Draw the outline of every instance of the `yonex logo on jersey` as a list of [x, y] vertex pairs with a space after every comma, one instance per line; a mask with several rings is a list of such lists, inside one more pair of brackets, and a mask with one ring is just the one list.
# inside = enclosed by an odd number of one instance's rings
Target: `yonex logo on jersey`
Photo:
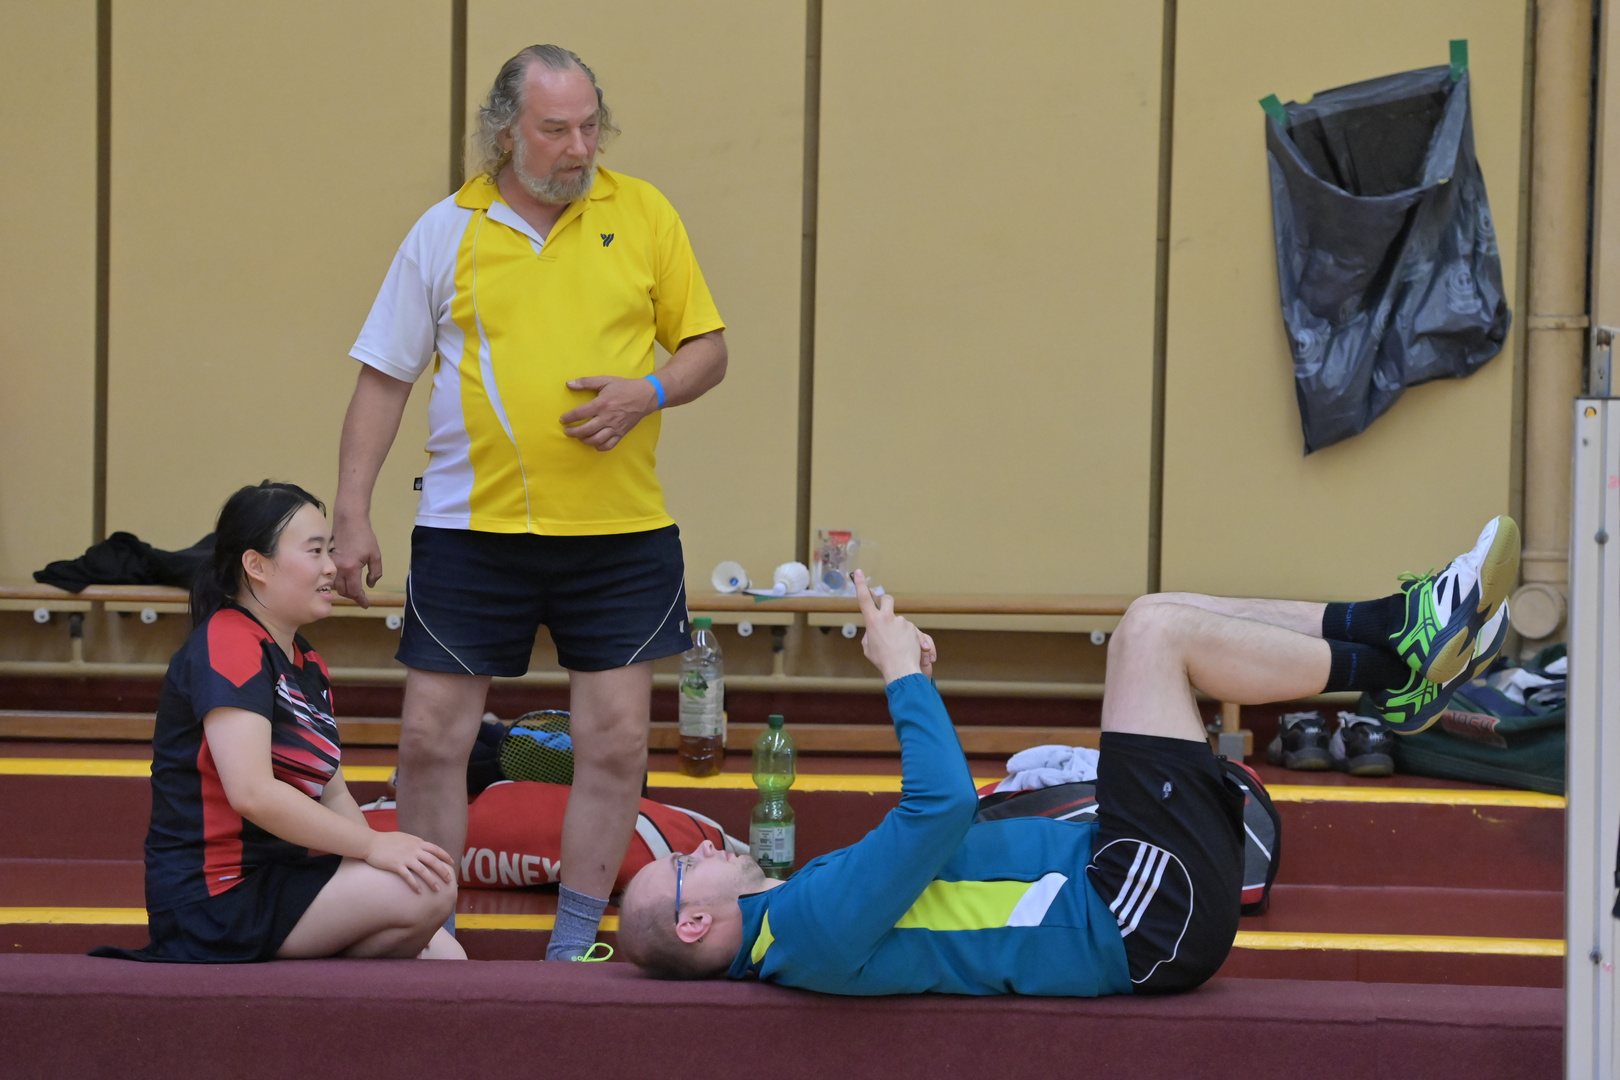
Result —
[[599, 234], [601, 238], [603, 247], [605, 248], [609, 246], [615, 237], [615, 233], [607, 233], [603, 234]]

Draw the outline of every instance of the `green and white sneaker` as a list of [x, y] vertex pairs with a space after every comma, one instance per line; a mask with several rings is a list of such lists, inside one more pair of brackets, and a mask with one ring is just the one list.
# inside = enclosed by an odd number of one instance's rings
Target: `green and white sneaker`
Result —
[[1436, 684], [1447, 684], [1472, 664], [1484, 626], [1497, 614], [1517, 579], [1520, 556], [1520, 539], [1517, 524], [1505, 515], [1488, 522], [1472, 550], [1456, 558], [1441, 572], [1409, 577], [1402, 590], [1406, 598], [1405, 624], [1390, 637], [1391, 648], [1422, 678]]
[[1390, 728], [1398, 734], [1409, 735], [1424, 730], [1437, 720], [1456, 691], [1483, 673], [1499, 653], [1507, 635], [1509, 610], [1504, 600], [1495, 613], [1481, 628], [1473, 651], [1457, 674], [1444, 684], [1430, 681], [1415, 670], [1404, 686], [1395, 689], [1371, 692], [1368, 696]]

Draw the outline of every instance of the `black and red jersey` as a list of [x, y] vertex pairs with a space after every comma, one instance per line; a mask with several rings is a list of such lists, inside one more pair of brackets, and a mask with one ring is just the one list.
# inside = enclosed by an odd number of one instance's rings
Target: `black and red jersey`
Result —
[[147, 909], [164, 911], [224, 893], [261, 865], [305, 857], [309, 850], [278, 838], [236, 813], [227, 799], [208, 746], [202, 719], [216, 707], [240, 708], [265, 717], [270, 723], [273, 776], [318, 800], [339, 766], [340, 750], [325, 663], [302, 637], [295, 637], [295, 658], [289, 658], [258, 621], [240, 607], [227, 605], [194, 631], [169, 665], [158, 708], [153, 743], [151, 822], [145, 847]]

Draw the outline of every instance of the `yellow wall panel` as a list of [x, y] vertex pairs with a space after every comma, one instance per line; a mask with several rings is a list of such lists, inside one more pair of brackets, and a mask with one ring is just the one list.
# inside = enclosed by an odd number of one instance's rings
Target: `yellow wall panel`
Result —
[[1039, 593], [1141, 591], [1146, 578], [1162, 24], [1160, 5], [1014, 1], [993, 8], [960, 0], [931, 5], [835, 2], [824, 14], [812, 525], [855, 528], [882, 546], [878, 577], [897, 590]]
[[6, 0], [0, 12], [0, 208], [0, 383], [0, 584], [32, 584], [31, 572], [51, 560], [77, 556], [92, 539], [95, 321], [96, 77], [96, 5], [88, 0], [46, 4]]
[[1321, 599], [1382, 595], [1393, 590], [1396, 572], [1439, 566], [1470, 545], [1483, 521], [1509, 508], [1516, 334], [1500, 355], [1468, 380], [1432, 383], [1410, 390], [1363, 434], [1304, 458], [1289, 352], [1279, 310], [1261, 96], [1303, 101], [1317, 91], [1395, 72], [1447, 63], [1449, 39], [1469, 39], [1474, 133], [1503, 255], [1504, 286], [1518, 321], [1518, 251], [1525, 0], [1369, 0], [1350, 14], [1335, 0], [1233, 0], [1180, 5], [1177, 32], [1167, 374], [1163, 586], [1169, 589]]
[[[329, 503], [335, 493], [340, 422], [359, 366], [346, 357], [400, 241], [420, 214], [447, 193], [451, 20], [449, 0], [357, 0], [342, 4], [290, 0], [268, 5], [218, 5], [151, 0], [114, 4], [108, 522], [166, 548], [188, 544], [210, 529], [219, 506], [235, 487], [269, 477], [301, 483]], [[418, 393], [379, 484], [373, 513], [387, 568], [385, 587], [403, 585], [415, 499], [410, 482], [423, 466], [425, 393]]]
[[663, 418], [658, 469], [670, 512], [681, 528], [690, 583], [705, 590], [714, 564], [735, 558], [767, 585], [773, 565], [792, 558], [794, 545], [805, 14], [802, 5], [741, 0], [695, 0], [675, 6], [611, 0], [584, 7], [539, 8], [516, 0], [470, 0], [468, 20], [468, 107], [475, 112], [502, 63], [528, 44], [552, 43], [574, 50], [593, 69], [623, 133], [600, 158], [603, 165], [654, 183], [679, 211], [727, 329], [731, 364], [725, 383], [699, 401], [673, 410]]

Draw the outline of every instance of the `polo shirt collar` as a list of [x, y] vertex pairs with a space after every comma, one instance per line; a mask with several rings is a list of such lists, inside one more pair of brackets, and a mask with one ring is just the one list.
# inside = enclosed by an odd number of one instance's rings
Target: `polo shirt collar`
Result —
[[[486, 211], [489, 217], [522, 233], [541, 245], [546, 241], [502, 199], [497, 185], [489, 180], [486, 175], [481, 174], [467, 180], [455, 196], [455, 204], [463, 208]], [[552, 230], [577, 216], [584, 209], [579, 204], [583, 201], [597, 201], [611, 197], [619, 186], [617, 179], [609, 170], [598, 166], [595, 181], [585, 200], [578, 200], [567, 207]]]

